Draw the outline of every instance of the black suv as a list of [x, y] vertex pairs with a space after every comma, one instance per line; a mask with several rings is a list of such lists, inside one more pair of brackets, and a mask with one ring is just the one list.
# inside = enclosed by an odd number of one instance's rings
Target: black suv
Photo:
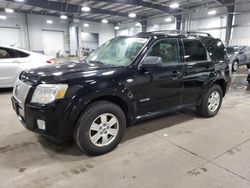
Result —
[[20, 74], [13, 91], [12, 103], [19, 119], [27, 129], [46, 135], [56, 141], [62, 142], [74, 139], [79, 148], [89, 154], [96, 155], [105, 153], [115, 148], [121, 140], [126, 126], [144, 119], [149, 118], [186, 107], [195, 107], [200, 114], [205, 117], [211, 117], [216, 115], [220, 108], [223, 98], [229, 87], [230, 80], [228, 63], [225, 57], [226, 53], [223, 43], [218, 39], [214, 39], [208, 34], [191, 32], [179, 33], [169, 33], [163, 32], [154, 32], [140, 33], [134, 36], [115, 38], [105, 43], [83, 61], [66, 63], [35, 69], [26, 70]]

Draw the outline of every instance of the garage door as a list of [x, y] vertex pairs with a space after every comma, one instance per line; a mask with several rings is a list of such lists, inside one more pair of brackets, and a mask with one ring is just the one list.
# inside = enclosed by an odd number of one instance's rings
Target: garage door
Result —
[[46, 55], [50, 55], [54, 56], [58, 53], [63, 54], [64, 52], [64, 32], [62, 31], [42, 31], [42, 38], [43, 50]]
[[20, 47], [21, 47], [21, 38], [20, 29], [18, 28], [6, 28], [0, 27], [0, 45], [14, 45]]

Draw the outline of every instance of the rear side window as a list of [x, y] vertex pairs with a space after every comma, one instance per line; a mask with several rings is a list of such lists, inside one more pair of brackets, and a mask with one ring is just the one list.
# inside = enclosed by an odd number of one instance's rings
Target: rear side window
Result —
[[207, 59], [207, 54], [206, 50], [201, 42], [197, 39], [183, 39], [184, 51], [184, 56], [185, 62], [202, 61], [208, 60]]
[[[207, 46], [211, 59], [215, 61], [223, 61], [225, 58], [226, 53], [225, 48], [221, 40], [207, 37], [202, 37], [201, 39], [206, 46]], [[230, 48], [227, 48], [227, 52], [229, 53], [233, 53], [238, 50], [237, 49], [228, 47]]]
[[26, 53], [18, 50], [13, 50], [17, 57], [22, 58], [30, 56], [29, 55], [29, 54]]
[[15, 54], [14, 56], [13, 51], [7, 48], [0, 48], [0, 59], [1, 59], [15, 58]]

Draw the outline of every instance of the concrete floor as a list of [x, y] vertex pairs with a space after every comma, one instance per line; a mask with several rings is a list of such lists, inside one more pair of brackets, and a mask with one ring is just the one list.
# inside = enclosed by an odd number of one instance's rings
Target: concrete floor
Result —
[[150, 188], [154, 187], [187, 188], [212, 188], [216, 187], [235, 188], [250, 188], [250, 182], [250, 89], [246, 80], [246, 70], [242, 69], [239, 74], [233, 76], [233, 84], [223, 103], [222, 108], [217, 116], [209, 119], [205, 119], [198, 116], [191, 110], [185, 110], [181, 112], [170, 114], [160, 118], [142, 123], [128, 128], [121, 144], [113, 151], [105, 155], [94, 157], [89, 157], [82, 153], [74, 146], [60, 146], [50, 143], [44, 138], [24, 129], [17, 119], [10, 103], [11, 91], [0, 90], [0, 187], [26, 187], [38, 188], [47, 187], [84, 187], [88, 188], [97, 187], [125, 187], [139, 187]]

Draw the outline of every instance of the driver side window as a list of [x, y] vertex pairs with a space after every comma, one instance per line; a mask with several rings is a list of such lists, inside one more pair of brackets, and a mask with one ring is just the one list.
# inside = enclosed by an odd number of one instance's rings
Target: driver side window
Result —
[[164, 65], [173, 64], [177, 64], [179, 59], [178, 41], [177, 39], [173, 39], [169, 38], [169, 39], [162, 40], [156, 43], [151, 47], [147, 53], [146, 57], [151, 56], [157, 57], [161, 57], [162, 59], [162, 63], [164, 67]]

